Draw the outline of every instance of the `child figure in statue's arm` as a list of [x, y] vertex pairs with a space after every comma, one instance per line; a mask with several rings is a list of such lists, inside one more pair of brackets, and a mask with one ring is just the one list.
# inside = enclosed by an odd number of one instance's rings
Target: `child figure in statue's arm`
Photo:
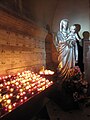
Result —
[[81, 42], [79, 41], [81, 41], [78, 36], [76, 32], [76, 26], [74, 25], [73, 24], [70, 28], [70, 33], [68, 34], [67, 41], [66, 41], [68, 45], [68, 47], [72, 48], [73, 50], [74, 48], [75, 61], [77, 64], [78, 60], [78, 50], [77, 41]]

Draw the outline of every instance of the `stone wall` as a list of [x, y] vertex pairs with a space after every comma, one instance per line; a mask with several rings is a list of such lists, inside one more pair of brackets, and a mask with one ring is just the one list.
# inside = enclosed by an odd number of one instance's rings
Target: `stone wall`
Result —
[[13, 16], [9, 14], [4, 11], [0, 10], [0, 75], [15, 73], [18, 71], [27, 70], [25, 69], [30, 69], [39, 70], [43, 64], [45, 67], [46, 63], [46, 59], [45, 44], [45, 38], [47, 34], [47, 30], [46, 32], [45, 29], [44, 29], [29, 21], [29, 22], [20, 18], [16, 16]]

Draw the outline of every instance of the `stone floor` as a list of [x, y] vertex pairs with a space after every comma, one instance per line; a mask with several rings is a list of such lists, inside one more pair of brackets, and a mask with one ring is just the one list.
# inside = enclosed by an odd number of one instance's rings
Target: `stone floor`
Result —
[[[42, 108], [42, 110], [33, 118], [31, 119], [34, 120], [90, 120], [90, 97], [88, 97], [88, 98], [83, 101], [75, 102], [73, 100], [71, 95], [66, 92], [64, 92], [66, 91], [62, 89], [62, 90], [55, 89], [54, 92], [53, 90], [49, 96], [47, 96], [48, 101], [44, 108]], [[90, 96], [90, 94], [88, 95]]]
[[62, 108], [61, 110], [59, 106], [58, 108], [58, 106], [55, 102], [51, 101], [49, 101], [46, 106], [47, 108], [48, 113], [50, 118], [50, 120], [90, 120], [90, 107], [84, 107], [80, 109], [73, 110], [67, 111], [63, 111]]
[[69, 110], [67, 111], [62, 110], [56, 103], [51, 100], [49, 100], [49, 101], [46, 105], [40, 112], [39, 114], [38, 112], [38, 115], [31, 119], [34, 120], [90, 120], [90, 106], [86, 107], [87, 106], [84, 106], [80, 109]]

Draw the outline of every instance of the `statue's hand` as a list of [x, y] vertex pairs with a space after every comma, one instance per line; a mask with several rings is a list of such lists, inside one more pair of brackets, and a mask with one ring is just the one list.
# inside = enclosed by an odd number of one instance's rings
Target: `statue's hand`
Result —
[[70, 40], [67, 40], [66, 43], [67, 45], [70, 44]]
[[73, 47], [74, 43], [75, 45], [74, 41], [70, 40], [67, 40], [66, 42], [69, 48], [72, 47]]
[[75, 39], [74, 41], [71, 41], [72, 46], [73, 45], [77, 44], [76, 43]]

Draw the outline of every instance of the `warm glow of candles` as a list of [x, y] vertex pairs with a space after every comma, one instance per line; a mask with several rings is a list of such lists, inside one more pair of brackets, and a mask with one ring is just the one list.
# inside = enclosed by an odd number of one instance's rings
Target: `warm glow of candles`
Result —
[[7, 101], [7, 104], [10, 104], [11, 102], [11, 100], [9, 98]]
[[41, 70], [39, 72], [40, 75], [53, 75], [54, 73], [54, 71], [48, 70], [44, 68], [44, 65]]
[[[21, 73], [17, 73], [17, 75], [13, 75], [13, 76], [11, 75], [0, 77], [0, 102], [3, 112], [2, 112], [3, 114], [7, 112], [10, 112], [18, 106], [22, 104], [29, 99], [41, 92], [47, 88], [54, 83], [52, 82], [54, 81], [50, 81], [47, 79], [42, 77], [36, 73], [32, 72], [28, 70], [29, 71], [24, 71]], [[48, 72], [49, 71], [45, 72], [48, 73]]]

